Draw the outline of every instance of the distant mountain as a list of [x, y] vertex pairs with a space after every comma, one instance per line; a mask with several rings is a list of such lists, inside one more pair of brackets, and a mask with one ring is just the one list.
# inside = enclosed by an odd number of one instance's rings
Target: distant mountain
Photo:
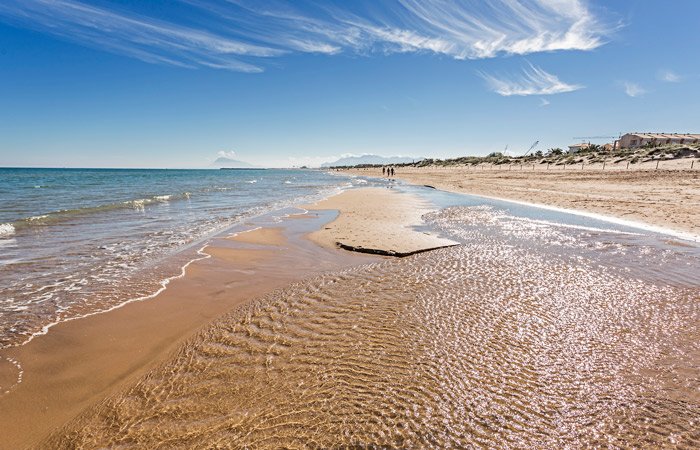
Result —
[[226, 157], [218, 157], [211, 165], [212, 167], [225, 168], [252, 168], [257, 167], [249, 163], [243, 161], [231, 159]]
[[385, 157], [377, 155], [367, 154], [366, 155], [356, 156], [344, 157], [332, 162], [323, 163], [320, 167], [350, 166], [366, 164], [374, 164], [385, 165], [409, 163], [426, 159], [422, 157], [405, 157], [399, 156]]

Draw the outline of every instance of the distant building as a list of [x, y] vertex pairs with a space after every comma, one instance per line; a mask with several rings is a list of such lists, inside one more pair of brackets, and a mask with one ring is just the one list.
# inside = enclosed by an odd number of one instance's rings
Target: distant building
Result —
[[700, 134], [679, 134], [675, 133], [671, 134], [667, 133], [629, 133], [622, 136], [619, 140], [615, 142], [617, 148], [637, 148], [648, 145], [657, 146], [657, 145], [678, 144], [700, 144]]
[[568, 153], [576, 153], [588, 149], [592, 149], [598, 151], [610, 152], [614, 149], [614, 145], [610, 143], [599, 145], [592, 145], [590, 142], [586, 143], [581, 143], [568, 146]]
[[590, 147], [590, 143], [578, 143], [580, 144], [569, 145], [568, 148], [568, 152], [571, 153], [576, 153], [582, 150], [584, 150]]

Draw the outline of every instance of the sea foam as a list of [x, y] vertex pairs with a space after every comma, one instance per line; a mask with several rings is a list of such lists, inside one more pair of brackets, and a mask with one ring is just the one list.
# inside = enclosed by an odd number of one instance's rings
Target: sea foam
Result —
[[0, 224], [0, 238], [5, 238], [14, 235], [15, 231], [15, 226], [9, 223], [2, 223], [4, 224]]

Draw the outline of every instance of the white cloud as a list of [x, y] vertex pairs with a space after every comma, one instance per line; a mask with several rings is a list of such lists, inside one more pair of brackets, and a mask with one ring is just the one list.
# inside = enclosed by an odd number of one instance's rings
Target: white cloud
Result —
[[203, 66], [245, 72], [260, 72], [261, 67], [239, 60], [241, 56], [258, 57], [269, 57], [283, 55], [283, 50], [248, 43], [202, 29], [197, 29], [159, 20], [116, 12], [71, 0], [9, 0], [0, 4], [0, 16], [34, 29], [56, 35], [81, 44], [124, 55], [152, 63], [159, 63], [187, 67]]
[[682, 77], [674, 72], [670, 70], [661, 70], [658, 74], [658, 78], [662, 81], [673, 83], [677, 83], [681, 81]]
[[464, 2], [457, 0], [438, 0], [431, 2], [420, 0], [399, 0], [417, 24], [414, 31], [436, 41], [425, 41], [424, 49], [453, 56], [462, 59], [471, 59], [493, 57], [500, 53], [524, 55], [537, 52], [563, 50], [591, 50], [603, 44], [604, 28], [582, 0], [497, 0], [489, 2]]
[[647, 91], [642, 87], [638, 84], [633, 82], [625, 81], [623, 85], [625, 93], [630, 97], [639, 97], [644, 95]]
[[233, 151], [222, 151], [224, 150], [217, 152], [217, 157], [221, 157], [231, 159], [235, 159], [236, 155], [237, 154]]
[[574, 84], [570, 84], [563, 82], [556, 76], [547, 72], [542, 69], [531, 64], [523, 69], [522, 73], [515, 76], [503, 76], [501, 77], [481, 72], [477, 72], [487, 83], [491, 90], [503, 96], [551, 95], [575, 91], [583, 88], [583, 86]]
[[446, 55], [458, 59], [490, 58], [502, 54], [526, 55], [531, 53], [570, 50], [587, 51], [603, 45], [610, 26], [602, 24], [584, 0], [494, 0], [487, 2], [456, 0], [397, 0], [381, 2], [381, 8], [373, 2], [344, 2], [334, 7], [322, 3], [240, 0], [179, 0], [194, 12], [187, 25], [170, 20], [151, 18], [129, 11], [127, 7], [90, 6], [86, 0], [3, 0], [0, 4], [0, 19], [16, 25], [55, 35], [85, 45], [150, 62], [194, 68], [208, 67], [247, 72], [261, 72], [263, 59], [296, 52], [332, 55], [344, 52], [363, 53], [422, 52]]

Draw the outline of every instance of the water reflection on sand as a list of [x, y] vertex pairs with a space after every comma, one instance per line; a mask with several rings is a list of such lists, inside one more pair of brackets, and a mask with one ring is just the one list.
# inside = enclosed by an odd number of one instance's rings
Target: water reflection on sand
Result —
[[514, 218], [494, 207], [461, 207], [433, 213], [427, 219], [445, 234], [463, 242], [462, 246], [374, 264], [297, 283], [234, 312], [199, 334], [169, 362], [123, 393], [94, 408], [56, 434], [46, 445], [65, 448], [105, 446], [116, 447], [250, 448], [339, 447], [579, 447], [602, 446], [637, 447], [673, 446], [691, 448], [700, 446], [700, 289], [694, 274], [699, 273], [696, 253], [682, 246], [655, 247], [642, 238], [602, 229], [568, 228]]

